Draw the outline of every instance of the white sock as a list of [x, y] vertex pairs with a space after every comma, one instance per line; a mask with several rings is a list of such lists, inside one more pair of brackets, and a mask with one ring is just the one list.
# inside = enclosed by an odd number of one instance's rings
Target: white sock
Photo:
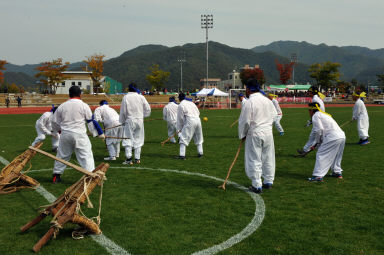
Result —
[[186, 145], [184, 144], [180, 144], [180, 151], [179, 155], [185, 157], [186, 151]]
[[203, 145], [202, 144], [198, 144], [197, 146], [197, 150], [198, 154], [203, 155]]
[[125, 148], [125, 153], [126, 159], [131, 159], [132, 157], [132, 147], [128, 146], [126, 147]]
[[111, 157], [115, 157], [116, 153], [115, 154], [115, 149], [113, 144], [111, 144], [107, 146], [110, 158]]
[[141, 151], [141, 147], [137, 148], [134, 149], [135, 153], [135, 159], [141, 160], [140, 159]]

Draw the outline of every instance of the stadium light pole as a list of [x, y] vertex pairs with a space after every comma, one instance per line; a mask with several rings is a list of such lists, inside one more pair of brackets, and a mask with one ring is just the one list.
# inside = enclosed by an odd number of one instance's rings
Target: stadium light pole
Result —
[[292, 79], [293, 85], [295, 85], [294, 72], [294, 68], [297, 62], [297, 55], [296, 53], [292, 53], [291, 56], [291, 63], [294, 63], [293, 68], [292, 75]]
[[181, 72], [180, 79], [180, 91], [183, 91], [183, 71], [182, 67], [184, 62], [186, 62], [185, 56], [185, 52], [181, 55], [183, 56], [179, 56], [177, 61], [180, 63]]
[[202, 29], [206, 29], [206, 87], [208, 87], [208, 29], [213, 28], [213, 15], [211, 14], [207, 14], [209, 15], [201, 15], [201, 27]]

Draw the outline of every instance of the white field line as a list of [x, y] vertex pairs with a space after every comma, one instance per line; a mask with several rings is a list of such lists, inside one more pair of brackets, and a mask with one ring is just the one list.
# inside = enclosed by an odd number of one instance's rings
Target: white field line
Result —
[[[110, 254], [117, 255], [127, 255], [131, 254], [129, 253], [125, 250], [119, 246], [103, 234], [99, 234], [101, 235], [91, 235], [91, 238], [96, 242], [107, 250]], [[40, 185], [34, 190], [41, 195], [50, 203], [54, 202], [57, 198], [52, 194], [45, 189], [42, 185]], [[10, 162], [0, 156], [0, 162], [4, 164], [4, 165], [8, 165]], [[53, 169], [42, 169], [40, 170], [34, 170], [29, 172], [35, 172], [48, 171]]]
[[0, 156], [0, 162], [5, 165], [8, 165], [10, 162], [4, 158]]
[[[210, 255], [215, 254], [228, 248], [240, 242], [254, 233], [261, 224], [264, 218], [265, 214], [265, 205], [263, 200], [261, 196], [249, 191], [246, 187], [240, 185], [234, 182], [228, 181], [227, 184], [231, 185], [249, 194], [254, 201], [256, 209], [255, 210], [254, 215], [250, 223], [240, 232], [221, 243], [213, 246], [204, 250], [198, 251], [191, 255]], [[160, 169], [141, 167], [111, 166], [110, 169], [130, 169], [128, 168], [143, 170], [148, 170], [181, 174], [196, 176], [212, 179], [221, 182], [225, 180], [215, 177], [200, 173], [168, 169]], [[111, 253], [119, 251], [114, 248], [110, 248], [112, 252], [107, 248], [106, 249], [112, 254], [130, 254], [128, 253]], [[103, 242], [105, 235], [104, 237], [98, 236], [93, 235], [92, 238], [98, 242], [98, 241], [94, 239], [100, 239], [100, 242]], [[31, 170], [28, 172], [33, 172], [52, 171], [52, 169], [42, 169], [38, 170]], [[100, 244], [104, 247], [108, 246], [106, 245]], [[125, 250], [122, 251], [126, 252]]]
[[13, 125], [11, 126], [0, 126], [0, 128], [7, 128], [22, 127], [32, 127], [35, 125]]
[[34, 190], [38, 193], [44, 197], [49, 203], [53, 203], [57, 198], [52, 194], [45, 189], [42, 185], [40, 185]]

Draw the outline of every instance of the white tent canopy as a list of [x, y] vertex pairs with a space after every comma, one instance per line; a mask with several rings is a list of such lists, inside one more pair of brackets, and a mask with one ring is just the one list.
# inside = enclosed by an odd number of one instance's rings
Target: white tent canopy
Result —
[[216, 88], [210, 89], [204, 88], [195, 95], [198, 97], [215, 96], [229, 96], [229, 94], [222, 91]]

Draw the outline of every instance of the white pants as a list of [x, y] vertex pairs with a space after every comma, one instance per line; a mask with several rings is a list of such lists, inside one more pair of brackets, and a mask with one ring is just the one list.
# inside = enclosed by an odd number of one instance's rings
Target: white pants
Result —
[[203, 136], [201, 123], [200, 118], [193, 118], [187, 117], [185, 121], [184, 125], [180, 133], [179, 134], [179, 143], [188, 146], [192, 138], [194, 139], [194, 144], [198, 145], [203, 143]]
[[[120, 149], [120, 145], [121, 139], [106, 138], [106, 143], [110, 158], [111, 157], [119, 157]], [[115, 128], [106, 130], [105, 133], [106, 136], [117, 137], [123, 137], [123, 131], [122, 127], [117, 127]]]
[[[69, 161], [74, 150], [77, 160], [81, 167], [89, 171], [93, 171], [95, 167], [91, 144], [87, 134], [81, 134], [68, 131], [63, 131], [60, 137], [60, 141], [57, 154], [57, 157], [65, 160]], [[67, 166], [63, 164], [55, 160], [53, 172], [55, 174], [62, 174]]]
[[179, 156], [185, 156], [186, 146], [188, 146], [192, 138], [194, 139], [194, 142], [197, 147], [197, 150], [198, 154], [202, 155], [203, 153], [203, 136], [201, 123], [200, 118], [193, 118], [187, 117], [185, 121], [184, 125], [179, 135], [180, 152]]
[[324, 177], [327, 173], [330, 167], [334, 173], [342, 174], [341, 164], [345, 143], [345, 138], [334, 140], [326, 143], [322, 143], [319, 148], [316, 155], [316, 161], [315, 166], [313, 172], [313, 176]]
[[[176, 122], [167, 122], [168, 137], [174, 136], [177, 131], [176, 124]], [[175, 143], [176, 143], [176, 139], [173, 137], [170, 141], [170, 142]]]
[[[32, 144], [32, 146], [34, 146], [38, 143], [44, 141], [46, 138], [46, 134], [44, 132], [40, 127], [36, 126], [37, 136]], [[51, 143], [52, 141], [52, 149], [57, 149], [59, 145], [59, 139], [57, 139], [52, 136]], [[59, 136], [59, 134], [56, 135]]]
[[358, 134], [360, 138], [361, 139], [363, 140], [368, 139], [369, 135], [368, 136], [369, 122], [369, 117], [367, 116], [363, 116], [365, 117], [362, 117], [357, 120], [357, 124]]
[[280, 122], [281, 118], [282, 120], [282, 115], [277, 115], [276, 120], [275, 118], [274, 124], [279, 133], [284, 132], [284, 130], [281, 125]]
[[141, 148], [144, 144], [144, 135], [145, 137], [143, 119], [127, 119], [124, 128], [124, 137], [129, 138], [131, 139], [125, 139], [122, 141], [122, 145], [125, 149], [125, 155], [127, 159], [133, 158], [132, 157], [132, 148], [134, 148], [135, 152], [135, 158], [140, 160]]
[[265, 183], [269, 183], [273, 184], [274, 179], [275, 175], [275, 153], [273, 135], [272, 130], [268, 131], [263, 131], [259, 132], [257, 136], [251, 136], [247, 135], [245, 145], [245, 172], [248, 177], [252, 182], [252, 186], [258, 188], [262, 186], [261, 176], [263, 178]]

